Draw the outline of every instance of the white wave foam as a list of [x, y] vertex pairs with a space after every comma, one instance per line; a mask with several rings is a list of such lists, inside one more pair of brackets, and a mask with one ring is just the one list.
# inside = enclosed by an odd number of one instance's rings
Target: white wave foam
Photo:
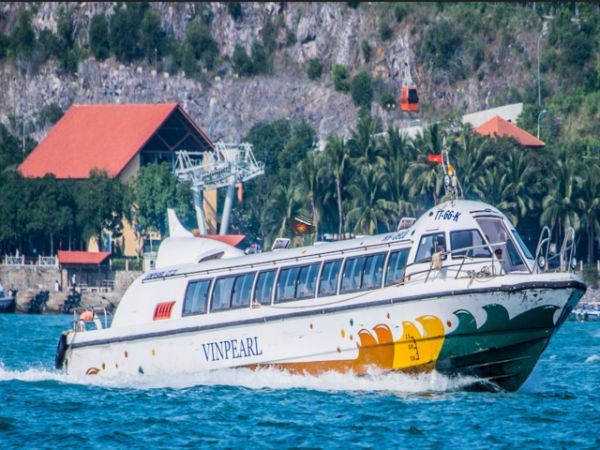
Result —
[[586, 358], [585, 362], [588, 363], [600, 361], [600, 355], [595, 354]]
[[23, 371], [6, 369], [0, 364], [0, 382], [13, 380], [25, 382], [55, 381], [63, 383], [88, 385], [111, 388], [130, 388], [137, 389], [170, 388], [180, 389], [196, 386], [215, 386], [220, 385], [244, 387], [252, 389], [305, 389], [323, 391], [364, 391], [368, 392], [387, 391], [406, 394], [430, 392], [443, 392], [459, 390], [477, 381], [474, 377], [449, 377], [435, 372], [413, 375], [398, 373], [370, 373], [364, 376], [327, 372], [318, 376], [294, 374], [274, 368], [256, 370], [244, 369], [226, 369], [194, 373], [171, 375], [131, 375], [115, 377], [72, 376], [51, 370], [32, 368]]

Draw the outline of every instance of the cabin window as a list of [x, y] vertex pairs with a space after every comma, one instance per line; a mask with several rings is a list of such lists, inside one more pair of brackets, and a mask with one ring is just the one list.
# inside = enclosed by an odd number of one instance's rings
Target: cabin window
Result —
[[212, 296], [211, 306], [210, 308], [211, 312], [225, 310], [230, 308], [231, 304], [231, 299], [233, 287], [235, 280], [236, 276], [228, 276], [216, 280], [215, 285]]
[[478, 218], [477, 221], [487, 240], [490, 244], [495, 254], [501, 258], [504, 271], [508, 273], [514, 270], [523, 270], [527, 268], [522, 259], [501, 219], [497, 218]]
[[387, 286], [401, 282], [404, 276], [405, 269], [409, 253], [409, 249], [404, 249], [402, 250], [394, 251], [390, 253], [389, 261], [387, 266], [386, 279], [385, 285]]
[[271, 304], [271, 300], [274, 282], [275, 280], [276, 270], [271, 270], [265, 271], [259, 273], [256, 285], [255, 294], [255, 301], [259, 302], [260, 304], [267, 305]]
[[317, 277], [319, 271], [320, 263], [314, 263], [300, 268], [295, 298], [299, 299], [302, 298], [310, 298], [315, 296], [316, 283]]
[[319, 269], [320, 263], [314, 263], [308, 265], [284, 268], [280, 272], [277, 284], [276, 297], [275, 301], [286, 301], [314, 297], [316, 285], [316, 281]]
[[255, 274], [253, 273], [237, 276], [234, 283], [231, 304], [231, 308], [240, 308], [247, 307], [250, 305], [252, 290]]
[[[460, 231], [455, 231], [450, 233], [450, 236], [452, 248], [452, 257], [455, 258], [469, 257], [474, 258], [491, 257], [491, 253], [488, 247], [477, 247], [486, 244], [478, 230], [462, 230]], [[476, 247], [478, 248], [469, 248], [471, 247]]]
[[341, 260], [336, 260], [330, 261], [324, 263], [320, 278], [318, 296], [326, 296], [335, 295], [337, 291], [338, 276], [340, 271], [341, 265]]
[[525, 265], [515, 246], [512, 240], [510, 238], [507, 242], [507, 250], [511, 260], [514, 266], [520, 266]]
[[358, 257], [348, 258], [345, 263], [342, 278], [340, 293], [352, 292], [353, 291], [360, 290], [361, 286], [361, 278], [366, 256], [360, 256]]
[[292, 300], [295, 296], [295, 292], [296, 282], [300, 268], [301, 267], [291, 267], [289, 268], [281, 269], [277, 285], [276, 297], [276, 301], [281, 301]]
[[515, 238], [518, 244], [526, 258], [529, 259], [533, 260], [534, 258], [530, 251], [523, 241], [516, 229], [512, 229], [511, 231]]
[[207, 304], [208, 296], [211, 280], [202, 280], [198, 281], [193, 281], [188, 284], [186, 291], [182, 315], [185, 316], [190, 315], [205, 314], [207, 309]]
[[[438, 233], [434, 234], [425, 235], [421, 237], [415, 260], [415, 262], [427, 262], [431, 261], [432, 253], [441, 252], [445, 252], [447, 248], [444, 233]], [[446, 257], [444, 255], [443, 259]]]
[[382, 281], [383, 268], [385, 257], [385, 253], [380, 253], [367, 256], [364, 268], [364, 273], [363, 273], [361, 289], [376, 289], [381, 287]]

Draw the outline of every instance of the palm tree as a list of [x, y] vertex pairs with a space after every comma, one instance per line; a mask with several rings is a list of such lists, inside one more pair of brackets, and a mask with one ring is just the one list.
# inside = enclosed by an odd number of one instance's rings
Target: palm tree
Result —
[[300, 191], [297, 184], [290, 179], [287, 185], [280, 184], [275, 187], [266, 206], [263, 210], [261, 216], [261, 226], [263, 233], [266, 237], [265, 242], [266, 246], [270, 245], [273, 235], [281, 237], [284, 234], [287, 220], [294, 212], [298, 208], [300, 201]]
[[356, 168], [367, 166], [382, 166], [385, 162], [382, 156], [382, 149], [380, 143], [380, 139], [376, 136], [381, 133], [382, 126], [380, 117], [361, 116], [358, 121], [356, 129], [352, 131], [348, 144], [350, 155], [353, 159], [353, 164]]
[[581, 191], [577, 203], [582, 215], [582, 225], [585, 227], [587, 236], [587, 263], [591, 265], [594, 257], [595, 237], [600, 231], [600, 183], [597, 182], [600, 180], [600, 161], [596, 158], [587, 158], [583, 164], [581, 178]]
[[516, 219], [515, 225], [533, 211], [535, 206], [535, 199], [537, 195], [541, 194], [542, 184], [535, 181], [539, 179], [539, 173], [536, 166], [530, 162], [530, 157], [523, 153], [523, 148], [514, 145], [509, 148], [503, 163], [504, 172], [508, 175], [510, 201], [515, 204], [514, 215]]
[[431, 206], [429, 199], [431, 198], [434, 206], [438, 202], [443, 184], [443, 178], [437, 164], [429, 163], [427, 158], [429, 154], [440, 154], [442, 150], [442, 136], [441, 129], [437, 123], [426, 128], [412, 143], [417, 154], [416, 160], [412, 161], [404, 178], [404, 183], [410, 187], [409, 191], [410, 195], [419, 197], [424, 207]]
[[480, 176], [495, 159], [489, 149], [491, 142], [479, 135], [474, 133], [469, 125], [466, 125], [461, 128], [458, 138], [452, 141], [450, 152], [450, 162], [455, 169], [458, 177], [460, 181], [463, 192], [464, 198], [471, 198], [474, 193], [474, 189]]
[[338, 216], [338, 233], [340, 237], [343, 233], [343, 200], [342, 196], [343, 188], [342, 181], [349, 162], [349, 157], [348, 150], [343, 141], [339, 139], [336, 135], [330, 135], [327, 140], [324, 152], [324, 163], [321, 170], [321, 176], [325, 178], [329, 174], [334, 177], [335, 185], [335, 197], [337, 202]]
[[512, 198], [511, 191], [511, 187], [508, 176], [501, 167], [495, 165], [482, 172], [477, 178], [476, 182], [472, 188], [475, 195], [481, 200], [493, 205], [505, 213], [508, 218], [514, 223], [516, 220], [515, 212], [517, 208], [517, 205]]
[[396, 222], [398, 222], [402, 216], [414, 214], [414, 207], [412, 203], [409, 199], [409, 191], [408, 187], [404, 182], [404, 178], [408, 170], [410, 163], [416, 158], [414, 147], [409, 144], [409, 139], [395, 127], [390, 127], [387, 132], [387, 136], [383, 143], [384, 153], [386, 162], [385, 167], [386, 185], [388, 194], [395, 206]]
[[296, 180], [295, 180], [298, 185], [298, 189], [300, 194], [305, 197], [309, 205], [312, 223], [315, 225], [315, 234], [318, 240], [319, 232], [320, 208], [322, 201], [320, 175], [320, 170], [323, 157], [318, 153], [311, 151], [306, 156], [298, 165], [298, 170]]
[[577, 231], [579, 229], [581, 221], [577, 209], [577, 189], [582, 180], [578, 174], [579, 168], [576, 159], [571, 157], [567, 149], [563, 147], [559, 150], [553, 171], [548, 174], [549, 184], [549, 190], [542, 202], [543, 211], [540, 218], [541, 224], [550, 223], [553, 230], [556, 223], [557, 239], [559, 243], [562, 236], [562, 232], [571, 226]]
[[354, 225], [353, 230], [356, 233], [361, 233], [374, 234], [378, 229], [381, 224], [388, 226], [388, 212], [394, 208], [393, 202], [384, 199], [381, 194], [385, 182], [383, 173], [375, 167], [370, 166], [366, 166], [356, 174], [352, 183], [349, 187], [349, 191], [353, 200], [351, 209], [347, 215], [347, 222]]

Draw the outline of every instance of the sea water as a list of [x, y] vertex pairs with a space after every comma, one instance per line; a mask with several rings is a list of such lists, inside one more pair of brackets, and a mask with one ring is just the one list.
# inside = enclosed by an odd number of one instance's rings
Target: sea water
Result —
[[19, 448], [79, 449], [146, 448], [408, 448], [470, 448], [600, 448], [600, 323], [566, 323], [554, 337], [527, 383], [517, 393], [485, 393], [464, 391], [473, 382], [467, 378], [449, 378], [436, 373], [414, 376], [394, 374], [357, 377], [330, 373], [318, 377], [292, 375], [276, 370], [226, 370], [174, 377], [148, 377], [143, 375], [108, 381], [93, 377], [78, 378], [65, 376], [53, 369], [54, 355], [60, 331], [69, 327], [71, 316], [0, 315], [0, 449]]

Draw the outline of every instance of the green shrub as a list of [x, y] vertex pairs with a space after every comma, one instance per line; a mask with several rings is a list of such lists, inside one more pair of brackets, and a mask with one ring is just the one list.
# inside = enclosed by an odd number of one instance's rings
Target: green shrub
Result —
[[61, 47], [58, 39], [51, 30], [45, 28], [40, 31], [38, 38], [37, 45], [38, 49], [42, 51], [44, 55], [44, 59], [51, 57], [56, 57], [60, 55], [61, 51]]
[[356, 1], [358, 2], [346, 2], [349, 8], [356, 9], [360, 6], [360, 2]]
[[252, 74], [265, 74], [269, 72], [269, 60], [264, 46], [259, 43], [258, 41], [254, 41], [252, 45]]
[[286, 41], [286, 46], [289, 47], [293, 46], [295, 43], [296, 45], [297, 39], [296, 35], [292, 30], [288, 30], [287, 32]]
[[193, 51], [194, 57], [202, 62], [208, 69], [212, 68], [219, 54], [219, 50], [216, 42], [213, 38], [207, 26], [200, 22], [194, 21], [188, 23], [186, 30], [186, 35], [185, 42]]
[[443, 21], [430, 27], [426, 32], [420, 50], [422, 61], [429, 61], [435, 67], [442, 69], [448, 69], [453, 58], [462, 43], [462, 39], [460, 34], [456, 27], [452, 25], [447, 21]]
[[70, 73], [75, 73], [78, 68], [78, 64], [80, 57], [80, 49], [77, 47], [75, 47], [62, 53], [59, 59], [59, 64], [62, 69]]
[[70, 8], [60, 7], [59, 10], [57, 20], [57, 35], [60, 43], [64, 50], [69, 50], [73, 48], [75, 44], [75, 28], [73, 20], [73, 10]]
[[402, 22], [402, 21], [406, 16], [408, 12], [406, 6], [401, 4], [396, 4], [394, 7], [394, 16], [397, 22]]
[[150, 10], [147, 10], [142, 21], [140, 29], [140, 41], [141, 51], [149, 62], [162, 57], [165, 41], [166, 33], [162, 30], [160, 18]]
[[195, 56], [193, 49], [189, 43], [185, 43], [182, 50], [181, 55], [181, 67], [185, 73], [186, 76], [191, 77], [197, 74], [198, 70], [198, 62]]
[[382, 40], [387, 40], [391, 38], [393, 34], [393, 31], [385, 18], [380, 19], [379, 28], [379, 33]]
[[1, 60], [7, 56], [8, 50], [10, 46], [10, 40], [7, 36], [2, 33], [0, 33], [0, 60]]
[[322, 74], [322, 64], [319, 58], [313, 58], [308, 61], [307, 74], [310, 79], [315, 80], [320, 78]]
[[127, 63], [131, 62], [138, 58], [140, 53], [138, 45], [138, 38], [139, 22], [135, 22], [136, 16], [130, 12], [129, 7], [125, 9], [118, 4], [113, 15], [111, 17], [109, 25], [110, 33], [110, 47], [119, 61]]
[[228, 2], [227, 5], [228, 11], [233, 20], [238, 21], [242, 19], [242, 10], [241, 3], [237, 2]]
[[57, 121], [61, 119], [64, 114], [64, 112], [60, 106], [56, 103], [52, 103], [43, 107], [40, 113], [40, 117], [41, 121], [44, 125], [54, 125]]
[[350, 90], [352, 98], [355, 104], [360, 107], [369, 108], [373, 98], [373, 90], [371, 77], [368, 72], [364, 70], [361, 70], [353, 77]]
[[105, 59], [110, 55], [109, 32], [108, 22], [104, 14], [97, 14], [92, 17], [89, 29], [89, 41], [90, 49], [95, 58], [101, 61]]
[[27, 57], [31, 56], [36, 46], [35, 34], [32, 25], [32, 20], [31, 13], [27, 10], [22, 10], [19, 16], [18, 22], [12, 33], [12, 43], [15, 54]]
[[379, 102], [382, 107], [383, 108], [387, 110], [395, 109], [397, 104], [396, 99], [389, 91], [384, 91], [380, 94], [379, 98]]
[[332, 68], [332, 74], [333, 82], [335, 90], [343, 92], [348, 92], [350, 89], [349, 75], [347, 69], [344, 65], [340, 64], [334, 64]]
[[264, 24], [260, 32], [260, 34], [264, 47], [269, 55], [275, 51], [277, 46], [277, 41], [276, 43], [278, 28], [274, 22], [272, 21], [270, 17], [268, 17]]
[[238, 75], [243, 76], [251, 76], [253, 73], [253, 66], [252, 59], [248, 55], [244, 47], [240, 44], [236, 44], [232, 57], [233, 69]]
[[468, 46], [468, 53], [470, 57], [471, 61], [471, 67], [473, 71], [476, 71], [480, 66], [484, 59], [484, 52], [482, 43], [478, 40], [472, 40]]
[[361, 45], [363, 56], [365, 63], [369, 63], [371, 54], [371, 49], [367, 40], [362, 40]]

